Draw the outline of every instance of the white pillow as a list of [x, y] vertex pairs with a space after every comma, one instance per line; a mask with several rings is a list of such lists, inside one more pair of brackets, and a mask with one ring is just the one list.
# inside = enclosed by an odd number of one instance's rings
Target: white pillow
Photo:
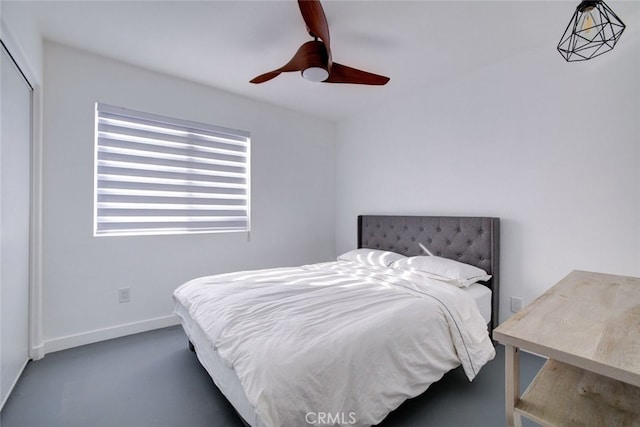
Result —
[[467, 264], [450, 259], [436, 256], [415, 256], [398, 260], [394, 262], [391, 268], [401, 269], [405, 269], [422, 272], [437, 280], [445, 281], [459, 287], [466, 287], [479, 281], [488, 281], [491, 277], [483, 269]]
[[341, 255], [336, 259], [343, 261], [348, 261], [357, 262], [369, 265], [388, 267], [393, 263], [406, 257], [400, 254], [393, 252], [374, 249], [361, 248], [349, 251]]

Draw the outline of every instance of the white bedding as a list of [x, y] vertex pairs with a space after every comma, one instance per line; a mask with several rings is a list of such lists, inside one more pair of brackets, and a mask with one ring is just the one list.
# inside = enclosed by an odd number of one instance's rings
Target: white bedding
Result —
[[311, 414], [332, 414], [332, 424], [355, 425], [375, 425], [406, 399], [420, 394], [445, 373], [461, 364], [470, 380], [495, 353], [487, 332], [485, 322], [472, 298], [459, 288], [417, 276], [409, 272], [340, 261], [298, 267], [235, 273], [199, 278], [182, 285], [174, 293], [175, 300], [205, 334], [209, 345], [237, 375], [249, 403], [266, 426], [302, 426]]

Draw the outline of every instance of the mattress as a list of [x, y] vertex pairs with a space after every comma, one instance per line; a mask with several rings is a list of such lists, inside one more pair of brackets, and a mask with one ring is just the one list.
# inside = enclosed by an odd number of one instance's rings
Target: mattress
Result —
[[491, 321], [492, 309], [492, 291], [487, 287], [478, 283], [475, 283], [464, 289], [464, 291], [470, 295], [474, 300], [482, 316], [485, 320], [488, 325]]
[[[250, 402], [235, 371], [229, 366], [212, 346], [204, 331], [190, 316], [186, 308], [177, 303], [175, 312], [181, 318], [183, 327], [186, 333], [196, 350], [197, 357], [214, 381], [217, 386], [234, 407], [241, 417], [253, 427], [263, 427], [267, 425], [260, 417]], [[464, 290], [475, 301], [484, 320], [489, 323], [491, 316], [491, 291], [483, 285], [475, 284]]]

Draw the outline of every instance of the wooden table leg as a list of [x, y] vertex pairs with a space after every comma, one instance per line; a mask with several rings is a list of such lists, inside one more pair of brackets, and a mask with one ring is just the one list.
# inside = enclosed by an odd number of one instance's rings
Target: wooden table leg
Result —
[[514, 407], [520, 396], [520, 362], [519, 349], [511, 345], [505, 345], [505, 402], [507, 425], [509, 427], [521, 427], [521, 417], [514, 412]]

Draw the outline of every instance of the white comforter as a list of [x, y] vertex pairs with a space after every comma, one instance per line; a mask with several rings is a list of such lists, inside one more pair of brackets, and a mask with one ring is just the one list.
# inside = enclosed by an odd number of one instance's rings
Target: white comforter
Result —
[[203, 277], [186, 283], [175, 291], [174, 297], [207, 334], [212, 347], [238, 376], [250, 403], [267, 426], [301, 426], [308, 422], [317, 423], [320, 417], [331, 425], [372, 425], [380, 422], [406, 399], [420, 394], [445, 373], [461, 364], [470, 381], [481, 367], [496, 355], [484, 321], [473, 300], [456, 287], [418, 276], [414, 273], [340, 261], [292, 268], [280, 268]]

